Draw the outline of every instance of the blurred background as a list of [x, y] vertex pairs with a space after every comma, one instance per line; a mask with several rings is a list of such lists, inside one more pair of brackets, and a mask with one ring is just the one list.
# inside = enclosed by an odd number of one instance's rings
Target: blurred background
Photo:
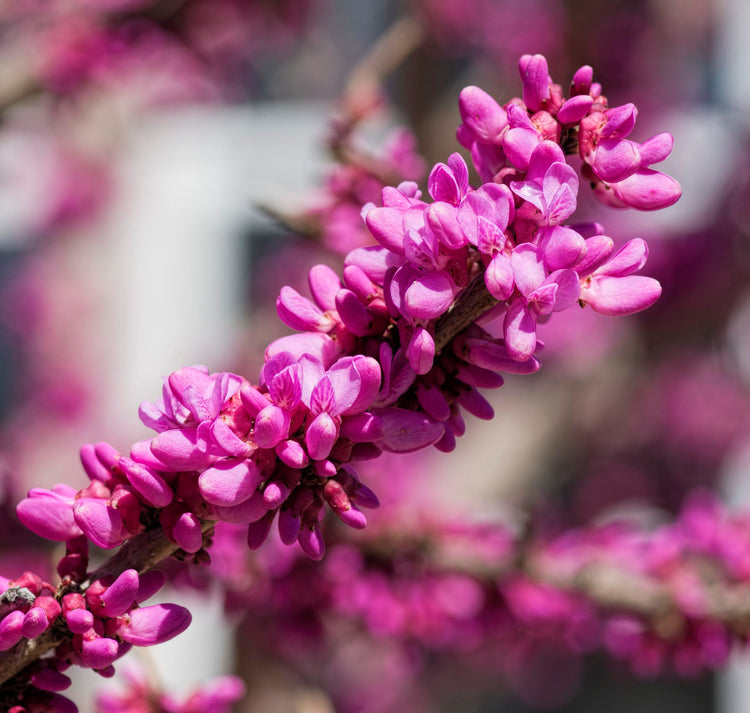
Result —
[[[85, 483], [77, 452], [82, 443], [108, 440], [122, 451], [146, 433], [136, 417], [139, 402], [158, 398], [162, 376], [184, 365], [200, 363], [256, 378], [267, 342], [287, 331], [275, 317], [275, 298], [284, 283], [305, 291], [307, 269], [318, 261], [340, 267], [344, 252], [369, 240], [358, 213], [363, 202], [378, 201], [381, 186], [409, 179], [425, 184], [428, 167], [456, 150], [457, 98], [462, 86], [477, 84], [503, 103], [521, 92], [517, 58], [526, 52], [546, 55], [553, 79], [565, 88], [575, 68], [590, 63], [612, 106], [632, 101], [639, 107], [636, 141], [668, 129], [676, 147], [663, 168], [683, 184], [682, 201], [659, 214], [604, 211], [581, 188], [581, 218], [600, 220], [617, 243], [643, 236], [652, 248], [647, 273], [661, 280], [665, 292], [655, 307], [636, 317], [608, 319], [584, 310], [545, 325], [542, 373], [512, 378], [490, 395], [497, 417], [488, 423], [471, 418], [456, 451], [374, 461], [365, 476], [384, 502], [371, 542], [335, 538], [323, 565], [312, 565], [275, 547], [251, 557], [229, 532], [217, 540], [212, 568], [198, 573], [176, 568], [173, 574], [196, 617], [190, 631], [140, 663], [152, 683], [181, 696], [218, 674], [238, 673], [248, 689], [235, 711], [321, 713], [586, 711], [740, 713], [750, 710], [749, 670], [738, 650], [719, 674], [673, 662], [656, 644], [638, 659], [621, 660], [596, 645], [571, 646], [557, 619], [481, 618], [493, 597], [465, 573], [440, 578], [415, 565], [414, 542], [426, 532], [460, 541], [465, 528], [490, 521], [517, 533], [530, 525], [555, 534], [623, 518], [649, 529], [679, 518], [687, 498], [711, 491], [731, 507], [750, 507], [750, 140], [750, 6], [743, 0], [424, 0], [380, 2], [317, 0], [2, 0], [0, 8], [0, 457], [3, 501], [1, 571], [9, 578], [32, 566], [49, 570], [49, 553], [16, 524], [13, 507], [30, 487]], [[84, 671], [77, 679], [74, 698], [83, 712], [95, 711], [95, 690], [124, 686]], [[380, 532], [390, 550], [362, 555]], [[376, 578], [368, 568], [379, 556], [384, 562]]]

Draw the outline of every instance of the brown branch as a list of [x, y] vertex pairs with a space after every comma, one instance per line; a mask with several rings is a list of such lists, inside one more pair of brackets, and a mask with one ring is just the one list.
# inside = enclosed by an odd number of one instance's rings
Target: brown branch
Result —
[[462, 292], [450, 311], [437, 320], [435, 326], [435, 349], [437, 354], [450, 343], [452, 339], [469, 326], [480, 317], [499, 303], [498, 299], [494, 298], [487, 290], [484, 279], [484, 272], [475, 276], [466, 289]]
[[[179, 546], [168, 538], [161, 527], [156, 527], [144, 531], [124, 544], [114, 555], [87, 577], [89, 582], [110, 577], [115, 577], [127, 569], [134, 569], [140, 574], [147, 572], [179, 550]], [[216, 523], [212, 521], [202, 521], [202, 532], [204, 537], [212, 532]]]

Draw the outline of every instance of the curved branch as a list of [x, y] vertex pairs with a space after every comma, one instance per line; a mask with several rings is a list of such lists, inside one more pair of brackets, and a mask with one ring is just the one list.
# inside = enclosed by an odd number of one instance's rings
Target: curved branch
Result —
[[437, 354], [448, 345], [452, 339], [500, 302], [487, 291], [483, 272], [474, 277], [468, 286], [460, 295], [450, 310], [436, 321], [435, 328], [435, 349]]

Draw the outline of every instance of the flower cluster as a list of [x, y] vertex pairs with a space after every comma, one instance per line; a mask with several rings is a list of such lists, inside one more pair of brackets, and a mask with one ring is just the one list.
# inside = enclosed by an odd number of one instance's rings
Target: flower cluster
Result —
[[671, 177], [649, 167], [667, 158], [673, 146], [673, 137], [665, 131], [640, 144], [627, 139], [634, 129], [638, 110], [632, 103], [610, 108], [601, 86], [593, 81], [593, 69], [584, 65], [574, 74], [570, 84], [570, 97], [566, 99], [560, 86], [550, 80], [546, 59], [541, 55], [524, 55], [518, 63], [523, 81], [523, 98], [512, 100], [503, 106], [498, 105], [493, 98], [477, 87], [467, 87], [460, 93], [459, 106], [463, 123], [457, 131], [458, 141], [470, 151], [477, 170], [484, 181], [500, 180], [504, 182], [519, 172], [529, 172], [532, 155], [540, 143], [548, 140], [578, 154], [582, 160], [581, 174], [592, 186], [598, 198], [606, 205], [617, 208], [632, 207], [641, 210], [657, 210], [673, 204], [681, 195], [679, 184]]
[[[377, 498], [361, 481], [352, 463], [390, 452], [409, 452], [433, 445], [448, 452], [465, 429], [462, 412], [489, 419], [494, 411], [478, 389], [500, 387], [503, 372], [525, 374], [538, 370], [536, 323], [579, 302], [608, 315], [630, 314], [651, 305], [661, 292], [657, 281], [634, 274], [646, 263], [646, 242], [635, 238], [618, 250], [598, 225], [562, 225], [575, 211], [578, 179], [563, 150], [572, 136], [585, 137], [591, 169], [612, 181], [612, 167], [601, 155], [620, 155], [611, 143], [632, 126], [616, 110], [609, 111], [585, 68], [575, 74], [573, 97], [565, 102], [548, 79], [545, 59], [537, 55], [520, 60], [525, 96], [501, 108], [475, 87], [463, 91], [459, 102], [464, 122], [458, 133], [471, 148], [477, 169], [491, 179], [476, 189], [470, 186], [468, 168], [458, 153], [433, 168], [427, 182], [432, 203], [423, 201], [416, 183], [383, 188], [383, 207], [364, 207], [363, 218], [379, 245], [357, 248], [346, 256], [342, 278], [325, 265], [315, 266], [308, 275], [312, 301], [289, 287], [282, 288], [276, 307], [282, 322], [301, 333], [283, 337], [269, 345], [258, 386], [230, 373], [210, 373], [204, 367], [186, 367], [167, 377], [161, 400], [141, 405], [140, 417], [157, 435], [139, 442], [124, 456], [106, 443], [84, 446], [81, 460], [92, 483], [78, 493], [63, 485], [52, 491], [33, 490], [18, 508], [19, 517], [35, 533], [64, 542], [83, 535], [100, 547], [112, 549], [158, 521], [169, 538], [193, 559], [204, 560], [204, 521], [219, 521], [247, 525], [249, 547], [260, 547], [277, 515], [282, 542], [297, 543], [314, 560], [324, 555], [320, 525], [326, 503], [344, 523], [359, 529], [367, 524], [361, 508], [378, 506]], [[584, 127], [593, 116], [604, 117], [598, 134]], [[679, 191], [674, 188], [661, 204], [673, 202]], [[662, 182], [673, 188], [674, 180], [663, 175]]]
[[[575, 212], [579, 178], [565, 156], [575, 146], [601, 186], [635, 207], [650, 209], [673, 202], [680, 192], [673, 180], [646, 167], [671, 148], [671, 139], [638, 145], [624, 139], [633, 124], [620, 110], [608, 110], [586, 67], [575, 74], [572, 97], [566, 101], [548, 77], [543, 57], [522, 57], [523, 97], [501, 107], [475, 87], [461, 92], [462, 138], [484, 183], [472, 188], [467, 165], [459, 153], [434, 166], [428, 180], [429, 203], [413, 181], [382, 189], [382, 206], [366, 205], [361, 216], [377, 244], [349, 251], [341, 276], [322, 264], [309, 271], [310, 299], [285, 286], [276, 301], [279, 318], [297, 332], [269, 344], [257, 385], [231, 372], [212, 373], [203, 366], [184, 367], [166, 378], [160, 400], [141, 404], [139, 418], [156, 434], [135, 444], [126, 455], [105, 442], [83, 446], [80, 459], [91, 483], [79, 491], [67, 486], [31, 490], [17, 510], [20, 521], [38, 535], [67, 544], [57, 570], [63, 580], [58, 590], [42, 583], [0, 621], [0, 637], [6, 649], [55, 627], [56, 651], [47, 668], [75, 663], [108, 674], [113, 661], [131, 645], [147, 645], [170, 638], [189, 624], [189, 614], [178, 606], [137, 607], [160, 584], [158, 575], [138, 575], [157, 561], [105, 577], [87, 574], [89, 542], [108, 550], [161, 531], [172, 544], [171, 552], [198, 563], [209, 562], [207, 537], [217, 523], [242, 526], [250, 549], [261, 547], [276, 521], [281, 543], [298, 545], [312, 559], [321, 559], [326, 549], [320, 527], [327, 505], [345, 525], [361, 530], [368, 523], [362, 509], [378, 507], [378, 499], [361, 479], [355, 464], [388, 453], [405, 453], [432, 446], [448, 452], [465, 429], [464, 413], [489, 420], [494, 411], [478, 389], [501, 387], [504, 373], [527, 374], [539, 370], [537, 323], [577, 303], [608, 315], [630, 314], [650, 306], [660, 294], [659, 282], [636, 274], [644, 265], [648, 251], [645, 242], [635, 238], [615, 252], [614, 241], [596, 224], [563, 224]], [[451, 624], [439, 635], [451, 639], [472, 611], [456, 609], [447, 600], [434, 610]], [[482, 607], [477, 588], [463, 577], [444, 584]], [[408, 596], [425, 602], [429, 591], [410, 588]], [[628, 150], [640, 157], [623, 168]], [[651, 196], [650, 202], [631, 198], [634, 194]]]
[[[75, 580], [69, 573], [57, 588], [44, 581], [35, 573], [27, 572], [15, 580], [0, 579], [0, 651], [8, 651], [23, 639], [32, 640], [48, 633], [55, 648], [54, 656], [38, 661], [19, 675], [32, 687], [20, 694], [10, 685], [0, 696], [0, 700], [15, 713], [38, 710], [75, 711], [76, 707], [57, 693], [69, 687], [71, 680], [62, 672], [71, 665], [92, 669], [106, 678], [114, 674], [113, 663], [134, 646], [149, 646], [169, 640], [186, 629], [191, 620], [190, 612], [176, 604], [140, 605], [156, 593], [166, 581], [164, 575], [156, 570], [139, 576], [135, 569], [127, 569], [117, 576], [93, 579], [85, 589], [82, 585], [85, 574]], [[80, 567], [70, 567], [72, 562], [85, 565], [85, 538], [79, 538], [79, 551], [73, 552], [71, 546], [57, 569], [72, 572]]]

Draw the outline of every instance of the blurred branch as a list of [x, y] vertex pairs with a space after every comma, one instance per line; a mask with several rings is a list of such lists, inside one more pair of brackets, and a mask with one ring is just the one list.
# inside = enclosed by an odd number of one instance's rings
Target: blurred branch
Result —
[[353, 68], [349, 74], [343, 94], [342, 103], [347, 113], [352, 112], [354, 120], [362, 117], [358, 108], [371, 108], [373, 99], [379, 96], [384, 79], [396, 69], [424, 40], [425, 34], [421, 23], [414, 17], [404, 16], [390, 26]]

